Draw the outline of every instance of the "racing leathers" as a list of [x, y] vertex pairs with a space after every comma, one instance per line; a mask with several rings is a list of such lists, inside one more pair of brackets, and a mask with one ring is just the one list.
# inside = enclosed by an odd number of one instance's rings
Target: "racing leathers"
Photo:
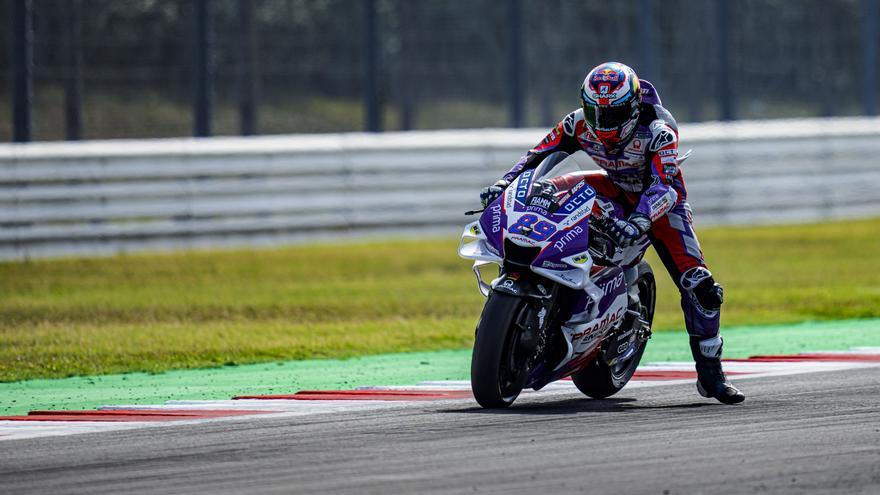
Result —
[[654, 86], [648, 81], [640, 79], [641, 97], [637, 126], [630, 139], [613, 149], [607, 149], [586, 123], [583, 109], [577, 109], [569, 114], [533, 149], [494, 185], [483, 190], [488, 196], [514, 180], [522, 171], [537, 167], [545, 157], [556, 151], [571, 153], [583, 150], [603, 170], [578, 174], [572, 177], [570, 187], [583, 178], [602, 196], [619, 203], [629, 216], [629, 221], [617, 222], [618, 237], [629, 243], [645, 232], [680, 292], [686, 328], [690, 336], [690, 345], [698, 373], [697, 387], [701, 395], [716, 398], [723, 403], [735, 403], [743, 401], [745, 396], [729, 383], [723, 373], [720, 359], [723, 342], [719, 334], [720, 308], [723, 297], [722, 288], [715, 281], [707, 267], [694, 229], [684, 181], [678, 165], [678, 127], [670, 112], [664, 108]]
[[[715, 358], [720, 356], [719, 322], [722, 291], [707, 268], [692, 223], [692, 215], [682, 174], [678, 165], [678, 129], [674, 118], [662, 105], [654, 86], [648, 81], [640, 80], [642, 98], [637, 127], [632, 137], [615, 149], [607, 149], [585, 123], [582, 108], [571, 112], [533, 149], [528, 152], [499, 182], [510, 183], [524, 170], [536, 167], [547, 155], [559, 151], [571, 153], [581, 150], [587, 153], [602, 170], [580, 174], [572, 180], [584, 178], [601, 195], [620, 203], [631, 217], [641, 220], [654, 247], [680, 292], [686, 327], [695, 350], [703, 346]], [[696, 354], [697, 366], [708, 354]]]

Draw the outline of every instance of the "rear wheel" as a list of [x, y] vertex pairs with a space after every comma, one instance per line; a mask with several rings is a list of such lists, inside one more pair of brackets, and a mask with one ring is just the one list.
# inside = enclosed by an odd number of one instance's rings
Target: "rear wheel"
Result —
[[[607, 364], [601, 353], [585, 368], [572, 376], [573, 381], [580, 391], [591, 398], [600, 399], [613, 395], [623, 388], [632, 377], [640, 361], [648, 341], [637, 338], [636, 344], [637, 348], [631, 357], [612, 366]], [[650, 266], [647, 262], [643, 261], [638, 264], [638, 276], [636, 282], [640, 304], [638, 309], [640, 319], [646, 322], [649, 329], [653, 320], [656, 291], [654, 276]]]
[[529, 309], [524, 299], [507, 294], [493, 291], [486, 302], [477, 328], [471, 366], [471, 385], [476, 400], [484, 408], [504, 408], [512, 404], [522, 390], [527, 377], [527, 356], [522, 351], [519, 340], [522, 334], [521, 330], [516, 323], [521, 312]]

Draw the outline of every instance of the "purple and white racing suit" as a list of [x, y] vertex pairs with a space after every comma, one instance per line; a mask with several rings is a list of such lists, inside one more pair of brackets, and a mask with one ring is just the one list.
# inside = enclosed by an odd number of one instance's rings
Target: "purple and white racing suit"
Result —
[[714, 280], [706, 265], [693, 225], [691, 209], [687, 202], [687, 193], [681, 171], [678, 166], [678, 129], [674, 118], [662, 105], [654, 86], [646, 80], [640, 80], [642, 101], [637, 127], [630, 140], [612, 150], [606, 149], [586, 124], [582, 108], [571, 112], [534, 148], [527, 153], [503, 178], [510, 182], [524, 170], [536, 167], [549, 154], [558, 151], [570, 153], [583, 149], [603, 170], [578, 175], [577, 180], [583, 177], [599, 194], [620, 204], [628, 214], [634, 212], [642, 214], [651, 219], [652, 225], [648, 235], [656, 251], [681, 293], [681, 304], [688, 334], [703, 339], [718, 336], [720, 317], [720, 299], [716, 307], [704, 307], [701, 291], [708, 285], [700, 283], [709, 279], [713, 285]]

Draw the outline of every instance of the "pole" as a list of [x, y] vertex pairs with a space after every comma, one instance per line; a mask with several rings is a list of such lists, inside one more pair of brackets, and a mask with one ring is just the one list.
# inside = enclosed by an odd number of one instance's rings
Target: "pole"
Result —
[[65, 36], [65, 72], [64, 77], [65, 99], [65, 123], [67, 140], [82, 140], [82, 119], [81, 104], [82, 82], [82, 27], [81, 20], [82, 0], [66, 0], [64, 6], [66, 10], [66, 22], [64, 22]]
[[364, 21], [363, 59], [364, 57], [363, 91], [365, 119], [365, 129], [369, 132], [381, 132], [381, 115], [379, 91], [379, 46], [376, 5], [375, 0], [363, 0], [365, 10]]
[[400, 100], [400, 130], [412, 130], [415, 124], [415, 97], [414, 70], [413, 66], [418, 58], [415, 52], [415, 40], [417, 20], [415, 13], [416, 3], [412, 0], [399, 0], [397, 5], [400, 20], [401, 42], [398, 77]]
[[717, 14], [718, 58], [719, 69], [718, 74], [718, 92], [720, 111], [720, 120], [729, 121], [735, 119], [735, 97], [731, 79], [732, 75], [730, 53], [731, 24], [733, 15], [732, 2], [728, 0], [716, 0]]
[[869, 116], [877, 116], [877, 93], [880, 89], [878, 85], [878, 74], [877, 45], [880, 41], [878, 34], [880, 30], [880, 0], [862, 0], [863, 14], [863, 64], [865, 68], [864, 86], [863, 90], [864, 94], [864, 113]]
[[523, 62], [523, 35], [522, 5], [521, 0], [508, 0], [508, 81], [510, 89], [509, 98], [509, 126], [518, 127], [523, 127], [524, 83], [525, 68]]
[[209, 15], [208, 0], [194, 0], [193, 22], [194, 20], [193, 45], [194, 81], [193, 116], [193, 134], [197, 137], [207, 137], [211, 135], [211, 113], [209, 55]]
[[639, 20], [640, 21], [639, 32], [639, 36], [642, 65], [636, 71], [639, 75], [651, 80], [655, 85], [659, 84], [659, 75], [657, 72], [657, 55], [655, 29], [656, 20], [653, 0], [641, 0]]
[[257, 110], [258, 92], [258, 49], [256, 25], [253, 4], [255, 0], [239, 0], [238, 4], [240, 28], [240, 32], [243, 39], [240, 47], [239, 74], [239, 89], [240, 93], [239, 106], [240, 133], [245, 136], [257, 134], [258, 125]]
[[11, 21], [12, 25], [12, 90], [13, 122], [13, 142], [31, 142], [31, 106], [33, 93], [32, 80], [33, 58], [32, 4], [30, 0], [13, 0]]

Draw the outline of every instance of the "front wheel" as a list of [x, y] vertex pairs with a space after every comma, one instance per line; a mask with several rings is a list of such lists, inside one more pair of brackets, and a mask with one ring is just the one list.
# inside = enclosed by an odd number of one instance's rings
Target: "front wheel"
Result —
[[[611, 396], [620, 391], [633, 376], [644, 352], [647, 342], [638, 338], [636, 342], [637, 347], [635, 352], [630, 358], [611, 366], [606, 363], [601, 353], [585, 368], [572, 376], [573, 382], [581, 392], [592, 398], [601, 399]], [[655, 279], [650, 265], [643, 260], [638, 266], [638, 276], [635, 283], [638, 289], [639, 305], [639, 318], [646, 322], [649, 329], [653, 320], [656, 292]]]
[[526, 361], [528, 357], [522, 354], [519, 341], [522, 332], [516, 323], [521, 312], [528, 307], [524, 299], [504, 293], [492, 291], [489, 296], [482, 313], [477, 328], [471, 366], [471, 384], [475, 399], [483, 408], [505, 408], [512, 404], [522, 390], [527, 377]]

